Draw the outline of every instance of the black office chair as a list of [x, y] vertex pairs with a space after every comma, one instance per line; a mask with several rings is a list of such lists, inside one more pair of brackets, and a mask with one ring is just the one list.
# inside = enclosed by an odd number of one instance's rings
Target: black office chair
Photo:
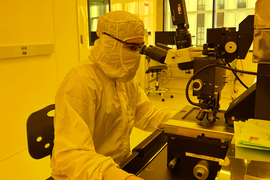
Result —
[[163, 88], [159, 86], [159, 73], [164, 70], [167, 70], [167, 66], [165, 65], [162, 65], [158, 66], [152, 66], [147, 69], [145, 73], [147, 74], [151, 73], [151, 77], [154, 77], [154, 73], [156, 74], [155, 77], [155, 87], [149, 87], [146, 92], [146, 94], [150, 94], [150, 92], [154, 92], [157, 93], [162, 96], [162, 100], [163, 102], [165, 101], [164, 97], [164, 93], [167, 92], [169, 92], [170, 93], [170, 97], [172, 98], [175, 96], [171, 95], [171, 94], [170, 89], [166, 88]]
[[[55, 109], [55, 105], [53, 104], [44, 108], [33, 113], [28, 117], [27, 124], [27, 129], [28, 149], [29, 153], [32, 158], [36, 159], [40, 159], [45, 157], [49, 155], [51, 156], [54, 143], [53, 144], [54, 137], [54, 133], [53, 116], [48, 116], [49, 112]], [[50, 177], [46, 180], [54, 180], [52, 179], [54, 178]]]

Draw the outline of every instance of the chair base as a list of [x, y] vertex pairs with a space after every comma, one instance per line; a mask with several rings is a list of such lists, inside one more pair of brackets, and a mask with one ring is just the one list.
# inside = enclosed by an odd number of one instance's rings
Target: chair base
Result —
[[146, 94], [148, 95], [152, 92], [156, 93], [157, 94], [161, 95], [161, 99], [163, 103], [165, 101], [164, 94], [165, 93], [167, 93], [167, 91], [170, 95], [170, 99], [171, 98], [175, 97], [171, 94], [170, 89], [166, 88], [157, 87], [159, 88], [155, 87], [154, 88], [152, 87], [148, 88], [147, 87]]

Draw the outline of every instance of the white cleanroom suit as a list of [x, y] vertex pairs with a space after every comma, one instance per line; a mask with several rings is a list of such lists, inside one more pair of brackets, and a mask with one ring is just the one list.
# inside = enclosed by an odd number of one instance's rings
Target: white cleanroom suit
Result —
[[123, 44], [109, 36], [102, 34], [103, 31], [123, 41], [131, 39], [144, 37], [144, 29], [143, 22], [136, 16], [124, 11], [114, 11], [106, 14], [100, 17], [98, 21], [97, 34], [100, 38], [95, 43], [91, 50], [89, 58], [72, 69], [66, 76], [60, 86], [55, 99], [56, 106], [54, 123], [55, 129], [55, 136], [53, 152], [51, 160], [52, 176], [57, 180], [77, 179], [80, 180], [125, 180], [130, 174], [118, 168], [118, 164], [122, 162], [130, 153], [130, 141], [129, 137], [133, 127], [134, 126], [147, 131], [152, 131], [159, 127], [173, 115], [168, 111], [155, 109], [154, 105], [150, 102], [144, 92], [133, 79], [137, 70], [139, 65], [140, 55], [138, 51], [133, 51], [123, 48]]

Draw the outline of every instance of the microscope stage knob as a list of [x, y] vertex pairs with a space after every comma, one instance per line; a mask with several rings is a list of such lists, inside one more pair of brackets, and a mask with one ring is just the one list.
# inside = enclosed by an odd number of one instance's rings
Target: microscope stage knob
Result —
[[198, 162], [196, 166], [195, 166], [193, 170], [193, 174], [196, 178], [196, 179], [200, 180], [204, 180], [207, 179], [208, 175], [209, 177], [209, 163], [207, 161], [203, 160], [202, 160]]

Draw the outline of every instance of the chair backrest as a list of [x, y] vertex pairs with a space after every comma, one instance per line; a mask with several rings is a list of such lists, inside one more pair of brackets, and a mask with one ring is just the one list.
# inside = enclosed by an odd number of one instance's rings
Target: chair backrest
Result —
[[40, 159], [47, 156], [52, 154], [54, 135], [54, 128], [53, 121], [54, 117], [52, 116], [48, 116], [49, 112], [55, 109], [55, 105], [53, 104], [44, 108], [33, 113], [28, 117], [27, 124], [27, 132], [28, 146], [29, 154], [35, 159]]

